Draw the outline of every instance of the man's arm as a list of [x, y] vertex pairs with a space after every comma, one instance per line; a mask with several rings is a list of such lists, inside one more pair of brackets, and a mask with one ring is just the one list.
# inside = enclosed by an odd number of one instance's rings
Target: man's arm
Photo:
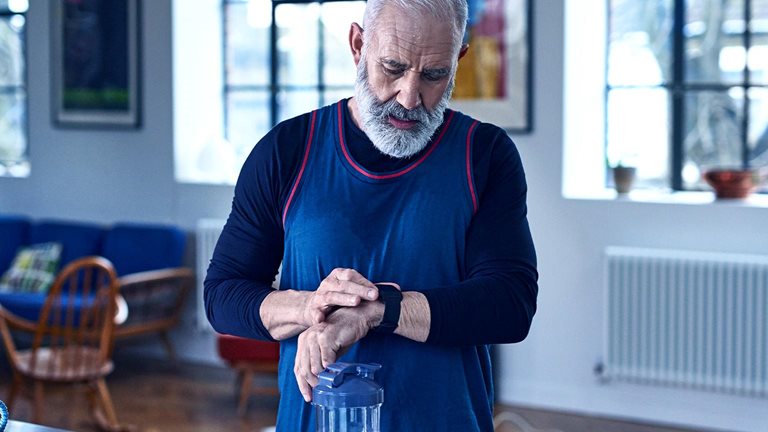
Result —
[[235, 190], [231, 213], [216, 246], [205, 281], [205, 300], [208, 319], [217, 331], [246, 337], [270, 340], [280, 340], [294, 336], [312, 325], [323, 321], [327, 313], [337, 306], [357, 306], [362, 299], [377, 299], [377, 289], [354, 270], [336, 269], [313, 291], [275, 290], [271, 286], [282, 259], [283, 243], [282, 209], [303, 153], [303, 146], [295, 144], [304, 142], [309, 115], [305, 115], [279, 125], [263, 138], [248, 157], [241, 171]]

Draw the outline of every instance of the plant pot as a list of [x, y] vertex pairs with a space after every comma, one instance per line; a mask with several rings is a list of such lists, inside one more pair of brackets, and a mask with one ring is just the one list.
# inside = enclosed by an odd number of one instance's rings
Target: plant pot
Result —
[[617, 193], [621, 194], [625, 194], [629, 192], [632, 188], [633, 183], [636, 175], [636, 167], [617, 166], [612, 169], [614, 184]]
[[717, 199], [742, 199], [748, 196], [762, 183], [763, 179], [759, 171], [748, 169], [713, 169], [705, 172], [703, 176], [705, 180], [714, 190]]

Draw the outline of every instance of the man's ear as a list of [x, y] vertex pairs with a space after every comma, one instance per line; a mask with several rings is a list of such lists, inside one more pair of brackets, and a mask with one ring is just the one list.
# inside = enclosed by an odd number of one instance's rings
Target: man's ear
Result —
[[469, 45], [467, 44], [462, 44], [458, 56], [458, 60], [465, 56], [469, 48]]
[[349, 35], [349, 42], [355, 65], [357, 66], [360, 60], [362, 55], [363, 39], [363, 30], [358, 23], [352, 23], [350, 28]]

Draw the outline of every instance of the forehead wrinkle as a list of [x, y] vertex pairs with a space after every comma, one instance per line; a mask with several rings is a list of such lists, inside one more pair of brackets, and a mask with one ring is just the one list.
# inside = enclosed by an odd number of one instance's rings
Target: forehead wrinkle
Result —
[[[402, 36], [395, 30], [394, 32], [382, 31], [374, 35], [375, 42], [380, 61], [393, 62], [411, 68], [423, 69], [428, 68], [437, 69], [450, 67], [453, 54], [453, 43], [442, 41], [432, 44], [427, 43], [421, 35], [415, 35], [411, 38]], [[413, 65], [414, 61], [418, 63]]]

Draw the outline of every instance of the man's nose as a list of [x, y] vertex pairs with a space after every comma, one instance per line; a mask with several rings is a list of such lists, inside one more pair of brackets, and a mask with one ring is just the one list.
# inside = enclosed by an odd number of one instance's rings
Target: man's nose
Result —
[[396, 101], [407, 110], [411, 110], [419, 106], [422, 102], [420, 92], [420, 73], [413, 71], [407, 71], [400, 79], [400, 86]]

